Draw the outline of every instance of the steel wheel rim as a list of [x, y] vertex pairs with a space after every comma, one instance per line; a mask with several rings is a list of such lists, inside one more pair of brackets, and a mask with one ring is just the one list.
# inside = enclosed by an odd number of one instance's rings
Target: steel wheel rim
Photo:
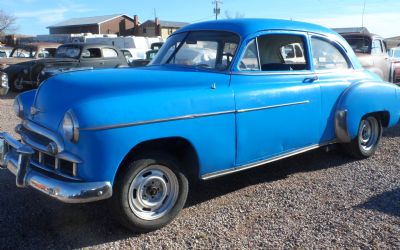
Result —
[[23, 89], [22, 78], [17, 78], [14, 82], [14, 88], [18, 90], [22, 90]]
[[173, 171], [166, 167], [161, 165], [152, 165], [145, 168], [138, 173], [130, 184], [128, 196], [129, 198], [129, 206], [134, 214], [141, 219], [146, 220], [153, 220], [161, 218], [171, 210], [175, 204], [179, 193], [179, 185], [178, 180]]
[[379, 126], [378, 122], [375, 118], [371, 117], [367, 117], [369, 118], [362, 120], [361, 125], [360, 123], [359, 138], [359, 143], [361, 147], [364, 151], [370, 151], [375, 146], [379, 136]]

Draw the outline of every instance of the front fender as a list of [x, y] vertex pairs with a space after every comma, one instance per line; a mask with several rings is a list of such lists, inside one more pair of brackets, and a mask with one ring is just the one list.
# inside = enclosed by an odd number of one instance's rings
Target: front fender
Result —
[[337, 107], [335, 121], [335, 128], [336, 136], [339, 142], [349, 142], [357, 136], [359, 124], [363, 116], [367, 114], [379, 112], [387, 112], [389, 115], [388, 127], [394, 126], [399, 122], [400, 116], [400, 100], [398, 99], [399, 87], [389, 83], [381, 81], [363, 81], [350, 85], [349, 87], [342, 95], [339, 100]]

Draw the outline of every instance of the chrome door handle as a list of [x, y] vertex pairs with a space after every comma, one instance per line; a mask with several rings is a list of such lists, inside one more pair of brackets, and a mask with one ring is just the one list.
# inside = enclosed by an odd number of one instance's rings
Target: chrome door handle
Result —
[[318, 76], [315, 75], [315, 76], [305, 78], [303, 81], [303, 83], [312, 83], [318, 80], [319, 79]]

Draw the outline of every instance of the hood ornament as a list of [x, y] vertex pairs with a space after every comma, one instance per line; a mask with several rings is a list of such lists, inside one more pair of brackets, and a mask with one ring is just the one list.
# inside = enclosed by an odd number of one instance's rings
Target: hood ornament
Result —
[[30, 108], [30, 114], [33, 116], [41, 112], [41, 110], [33, 106]]

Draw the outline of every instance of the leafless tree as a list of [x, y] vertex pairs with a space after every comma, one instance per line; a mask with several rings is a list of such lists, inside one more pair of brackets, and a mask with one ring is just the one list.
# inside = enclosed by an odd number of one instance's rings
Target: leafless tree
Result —
[[235, 15], [232, 15], [230, 11], [226, 10], [225, 13], [226, 20], [227, 19], [233, 19], [244, 18], [245, 16], [245, 14], [244, 13], [236, 12]]
[[16, 26], [16, 18], [12, 15], [8, 14], [2, 10], [0, 10], [0, 34], [10, 33], [13, 32], [17, 29]]

